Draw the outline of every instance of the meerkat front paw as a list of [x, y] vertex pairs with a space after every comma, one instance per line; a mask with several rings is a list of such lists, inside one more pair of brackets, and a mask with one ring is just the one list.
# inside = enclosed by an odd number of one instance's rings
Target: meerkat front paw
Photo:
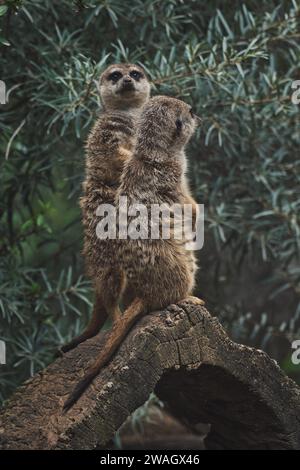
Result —
[[123, 146], [119, 146], [119, 153], [120, 157], [124, 159], [124, 161], [127, 161], [130, 157], [131, 159], [132, 153], [132, 151], [128, 149]]

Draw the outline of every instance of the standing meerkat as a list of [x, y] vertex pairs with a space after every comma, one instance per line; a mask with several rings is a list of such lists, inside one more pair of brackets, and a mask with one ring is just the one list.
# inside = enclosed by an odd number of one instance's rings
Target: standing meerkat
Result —
[[66, 352], [74, 348], [82, 342], [98, 333], [105, 322], [109, 313], [103, 303], [101, 287], [97, 281], [98, 273], [104, 261], [101, 257], [106, 247], [106, 242], [98, 239], [96, 233], [96, 227], [98, 220], [96, 216], [96, 210], [100, 204], [114, 204], [116, 194], [124, 164], [131, 155], [135, 139], [135, 132], [136, 122], [143, 106], [148, 100], [150, 96], [150, 83], [143, 69], [135, 64], [113, 64], [104, 71], [100, 78], [100, 93], [103, 109], [88, 137], [86, 147], [86, 174], [83, 186], [83, 195], [80, 201], [84, 231], [84, 246], [83, 250], [87, 271], [94, 284], [95, 292], [95, 301], [91, 321], [83, 333], [61, 348], [61, 352]]
[[[131, 327], [139, 317], [153, 310], [162, 309], [187, 297], [191, 296], [195, 281], [196, 264], [193, 252], [186, 249], [184, 240], [171, 239], [138, 239], [110, 240], [110, 265], [100, 273], [104, 304], [107, 310], [118, 310], [118, 305], [124, 294], [129, 288], [133, 300], [122, 316], [118, 317], [99, 356], [73, 391], [64, 405], [64, 411], [68, 410], [78, 399], [120, 345]], [[122, 196], [127, 196], [128, 204], [141, 203], [147, 207], [148, 219], [142, 222], [148, 231], [150, 221], [150, 208], [155, 204], [167, 204], [170, 208], [175, 204], [185, 203], [184, 192], [184, 172], [186, 166], [184, 148], [195, 130], [195, 118], [189, 105], [174, 98], [160, 96], [151, 99], [145, 106], [140, 119], [135, 149], [132, 157], [126, 162], [122, 176], [120, 188], [117, 192], [116, 204]], [[191, 297], [192, 301], [202, 305], [202, 300]]]
[[[74, 348], [83, 341], [96, 335], [104, 324], [109, 314], [103, 303], [101, 288], [101, 283], [97, 282], [98, 273], [106, 262], [108, 241], [98, 240], [96, 233], [97, 220], [96, 211], [100, 204], [113, 204], [124, 164], [130, 158], [135, 140], [135, 129], [142, 107], [148, 100], [150, 96], [150, 83], [143, 69], [135, 64], [113, 64], [104, 71], [100, 78], [100, 93], [103, 109], [88, 137], [86, 148], [86, 176], [83, 186], [83, 196], [80, 201], [84, 231], [84, 246], [83, 251], [87, 272], [93, 282], [95, 290], [95, 301], [91, 319], [86, 329], [80, 335], [61, 347], [60, 353], [64, 353]], [[191, 203], [193, 207], [193, 219], [195, 219], [197, 205], [191, 196], [187, 179], [183, 176], [184, 181], [183, 185], [186, 203]], [[129, 304], [132, 297], [129, 287], [123, 297], [125, 306]], [[112, 309], [112, 316], [113, 322], [119, 314], [119, 309]]]

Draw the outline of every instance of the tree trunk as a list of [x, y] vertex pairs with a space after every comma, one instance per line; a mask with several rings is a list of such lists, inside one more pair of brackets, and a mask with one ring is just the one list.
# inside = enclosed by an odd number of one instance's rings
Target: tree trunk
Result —
[[281, 371], [277, 364], [263, 352], [231, 341], [217, 320], [208, 313], [206, 309], [189, 301], [184, 301], [165, 310], [147, 315], [134, 327], [109, 365], [100, 374], [74, 407], [66, 414], [62, 415], [62, 405], [76, 383], [101, 349], [105, 338], [103, 334], [87, 341], [63, 357], [58, 359], [19, 388], [0, 415], [0, 449], [87, 449], [105, 447], [128, 416], [148, 399], [150, 393], [154, 391], [172, 413], [193, 429], [197, 429], [198, 423], [211, 423], [211, 430], [204, 443], [208, 449], [300, 449], [300, 388]]

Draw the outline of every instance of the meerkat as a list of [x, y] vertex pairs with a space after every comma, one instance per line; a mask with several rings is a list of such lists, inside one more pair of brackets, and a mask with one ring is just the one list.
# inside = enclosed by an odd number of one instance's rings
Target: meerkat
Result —
[[[183, 241], [172, 238], [167, 240], [161, 239], [127, 239], [110, 242], [110, 265], [99, 274], [105, 308], [109, 311], [118, 311], [119, 302], [129, 288], [132, 298], [131, 303], [121, 317], [116, 316], [116, 320], [99, 356], [75, 388], [63, 406], [65, 412], [75, 403], [102, 368], [106, 365], [138, 318], [154, 310], [161, 309], [188, 297], [197, 304], [203, 304], [203, 301], [191, 296], [194, 285], [196, 266], [194, 252], [186, 250]], [[183, 176], [186, 166], [184, 148], [194, 131], [196, 120], [189, 105], [174, 98], [160, 96], [151, 99], [145, 106], [141, 115], [134, 152], [131, 158], [126, 161], [121, 179], [121, 183], [116, 196], [116, 205], [121, 197], [127, 196], [128, 204], [138, 202], [149, 208], [154, 204], [166, 204], [170, 206], [184, 203], [183, 193], [185, 181]]]
[[98, 333], [108, 317], [108, 313], [103, 303], [101, 290], [97, 281], [97, 275], [104, 261], [98, 256], [106, 242], [98, 239], [96, 233], [96, 225], [98, 220], [96, 216], [97, 207], [101, 204], [113, 204], [124, 164], [131, 155], [135, 139], [135, 132], [136, 122], [143, 106], [148, 100], [150, 96], [150, 83], [142, 67], [132, 64], [112, 64], [102, 74], [99, 81], [100, 96], [102, 103], [103, 109], [88, 137], [86, 147], [86, 174], [83, 186], [83, 195], [80, 200], [84, 230], [84, 245], [83, 252], [87, 273], [93, 282], [95, 290], [95, 301], [91, 321], [83, 333], [61, 348], [59, 352], [64, 353], [74, 348], [82, 342]]
[[[103, 109], [88, 137], [86, 148], [86, 176], [83, 186], [83, 196], [80, 201], [84, 231], [84, 246], [83, 251], [87, 273], [93, 282], [95, 290], [95, 301], [91, 319], [86, 329], [80, 335], [61, 347], [57, 355], [64, 353], [74, 348], [83, 341], [96, 335], [104, 324], [109, 315], [104, 307], [99, 286], [97, 280], [97, 274], [102, 267], [104, 253], [103, 248], [108, 242], [98, 240], [96, 233], [97, 218], [96, 213], [97, 207], [101, 204], [113, 204], [124, 164], [131, 155], [135, 139], [135, 127], [143, 105], [147, 102], [150, 96], [150, 83], [143, 69], [135, 64], [113, 64], [104, 71], [99, 80], [101, 101], [103, 105]], [[185, 202], [193, 205], [193, 221], [196, 220], [197, 205], [191, 195], [188, 182], [184, 171], [183, 178], [183, 190]], [[130, 303], [132, 296], [129, 288], [124, 295], [123, 303], [126, 307]], [[119, 311], [114, 310], [113, 321]]]

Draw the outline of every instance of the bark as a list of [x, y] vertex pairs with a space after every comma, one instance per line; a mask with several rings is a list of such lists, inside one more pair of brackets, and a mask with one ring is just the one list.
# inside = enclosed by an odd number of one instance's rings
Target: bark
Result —
[[165, 404], [167, 408], [191, 429], [196, 430], [199, 423], [211, 423], [211, 430], [204, 443], [208, 449], [300, 449], [300, 389], [291, 379], [287, 378], [276, 363], [263, 352], [231, 341], [217, 320], [203, 308], [186, 300], [165, 310], [147, 315], [134, 327], [109, 365], [103, 370], [80, 400], [66, 415], [62, 415], [62, 405], [73, 387], [102, 347], [105, 334], [87, 341], [63, 357], [58, 359], [19, 388], [0, 415], [0, 449], [82, 449], [105, 448], [116, 432], [129, 415], [146, 401], [153, 390]]

